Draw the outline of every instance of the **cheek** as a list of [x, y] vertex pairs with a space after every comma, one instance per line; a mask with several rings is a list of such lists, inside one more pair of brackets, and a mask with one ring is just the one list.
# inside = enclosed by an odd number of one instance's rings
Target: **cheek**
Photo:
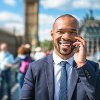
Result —
[[53, 38], [54, 43], [57, 43], [59, 41], [60, 37], [61, 36], [55, 35]]

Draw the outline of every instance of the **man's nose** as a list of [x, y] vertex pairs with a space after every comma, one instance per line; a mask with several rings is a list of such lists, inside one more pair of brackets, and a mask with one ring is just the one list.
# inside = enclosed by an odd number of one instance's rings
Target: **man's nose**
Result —
[[71, 34], [67, 32], [65, 32], [62, 36], [62, 38], [72, 38]]

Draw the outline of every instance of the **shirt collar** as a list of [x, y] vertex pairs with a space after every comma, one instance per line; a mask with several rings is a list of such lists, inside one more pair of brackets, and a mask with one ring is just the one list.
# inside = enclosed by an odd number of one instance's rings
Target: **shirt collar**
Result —
[[73, 65], [74, 57], [73, 56], [66, 60], [64, 60], [60, 57], [53, 51], [53, 59], [55, 64], [58, 64], [62, 61], [67, 61], [72, 67]]

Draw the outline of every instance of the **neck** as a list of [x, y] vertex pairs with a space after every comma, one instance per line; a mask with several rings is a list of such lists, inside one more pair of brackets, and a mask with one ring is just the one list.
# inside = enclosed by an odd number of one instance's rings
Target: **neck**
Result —
[[66, 60], [73, 56], [74, 55], [66, 54], [68, 55], [62, 54], [61, 54], [55, 51], [55, 52], [58, 56], [64, 60]]

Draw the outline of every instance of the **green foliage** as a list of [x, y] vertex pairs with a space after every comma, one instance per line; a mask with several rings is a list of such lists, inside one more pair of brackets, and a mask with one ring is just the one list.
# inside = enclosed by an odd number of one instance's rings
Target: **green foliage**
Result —
[[41, 42], [40, 41], [40, 46], [45, 50], [52, 50], [53, 48], [53, 44], [51, 40], [45, 40]]

